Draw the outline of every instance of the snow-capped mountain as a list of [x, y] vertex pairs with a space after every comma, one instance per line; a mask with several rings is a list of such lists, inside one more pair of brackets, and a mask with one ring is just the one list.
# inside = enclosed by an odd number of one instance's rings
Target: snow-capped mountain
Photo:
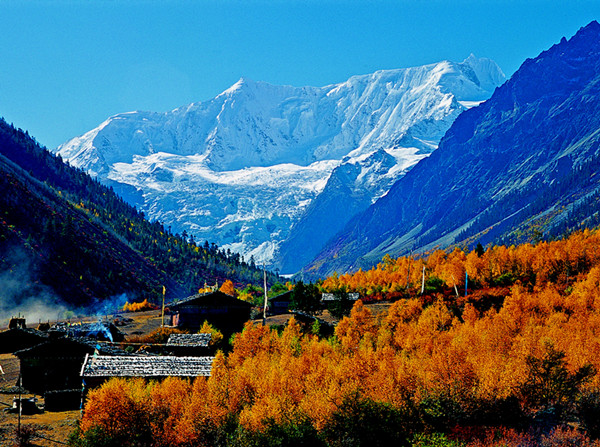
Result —
[[[462, 111], [488, 98], [506, 78], [493, 60], [471, 56], [461, 63], [445, 61], [425, 66], [385, 71], [353, 77], [343, 83], [321, 87], [278, 86], [243, 79], [213, 99], [179, 108], [167, 113], [131, 112], [113, 116], [96, 128], [63, 144], [56, 150], [64, 159], [113, 186], [148, 216], [171, 225], [174, 232], [186, 231], [198, 240], [206, 239], [249, 256], [277, 264], [278, 258], [289, 257], [293, 246], [283, 252], [277, 248], [289, 237], [291, 227], [307, 226], [304, 216], [321, 193], [342, 182], [347, 190], [345, 200], [359, 202], [361, 206], [345, 208], [333, 221], [347, 222], [352, 216], [386, 193], [394, 182], [419, 160], [430, 154], [453, 121]], [[317, 226], [310, 220], [308, 228], [326, 235], [332, 233], [328, 222]], [[296, 270], [298, 263], [284, 263], [286, 269]]]

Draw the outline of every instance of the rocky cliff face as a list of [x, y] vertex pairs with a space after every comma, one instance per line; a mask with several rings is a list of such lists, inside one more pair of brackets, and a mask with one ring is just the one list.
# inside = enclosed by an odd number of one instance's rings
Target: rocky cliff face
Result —
[[430, 157], [422, 161], [392, 187], [389, 192], [333, 239], [312, 264], [313, 271], [321, 275], [335, 270], [339, 272], [374, 264], [386, 253], [396, 255], [458, 244], [525, 241], [558, 234], [596, 221], [598, 208], [596, 202], [600, 189], [596, 173], [600, 163], [600, 25], [593, 21], [569, 40], [564, 39], [534, 59], [527, 60], [507, 83], [496, 90], [491, 99], [459, 116]]

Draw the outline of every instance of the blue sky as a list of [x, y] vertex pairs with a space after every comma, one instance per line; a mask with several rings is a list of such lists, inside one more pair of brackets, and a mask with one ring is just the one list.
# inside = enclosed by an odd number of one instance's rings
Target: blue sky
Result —
[[51, 148], [96, 126], [113, 114], [134, 110], [166, 111], [188, 103], [206, 100], [218, 94], [242, 77], [279, 84], [320, 86], [343, 81], [355, 74], [433, 63], [445, 59], [461, 61], [471, 53], [494, 59], [509, 77], [526, 58], [533, 57], [593, 20], [600, 20], [600, 2], [596, 0], [545, 1], [429, 0], [195, 0], [185, 1], [163, 0], [0, 0], [0, 116], [29, 132], [41, 143]]

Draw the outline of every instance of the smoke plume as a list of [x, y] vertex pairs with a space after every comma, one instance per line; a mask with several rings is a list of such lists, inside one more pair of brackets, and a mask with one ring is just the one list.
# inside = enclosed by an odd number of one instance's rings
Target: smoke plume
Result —
[[40, 321], [63, 319], [68, 309], [59, 297], [58, 298], [51, 288], [42, 284], [34, 277], [31, 260], [21, 247], [5, 248], [0, 255], [0, 327], [6, 327], [11, 317], [20, 315], [25, 317], [30, 328]]

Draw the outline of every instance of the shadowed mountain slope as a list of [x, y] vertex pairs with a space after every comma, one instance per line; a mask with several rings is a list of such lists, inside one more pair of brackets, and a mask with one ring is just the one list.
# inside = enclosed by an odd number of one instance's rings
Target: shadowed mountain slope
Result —
[[94, 180], [82, 171], [64, 164], [61, 159], [37, 144], [28, 134], [0, 120], [0, 298], [0, 311], [33, 300], [66, 303], [73, 307], [90, 307], [114, 300], [117, 295], [125, 295], [127, 299], [160, 298], [163, 284], [171, 297], [187, 296], [207, 281], [211, 284], [229, 278], [241, 284], [262, 282], [262, 272], [255, 267], [245, 264], [238, 255], [225, 252], [209, 242], [198, 245], [186, 235], [173, 234], [160, 223], [147, 221], [142, 213], [126, 203], [109, 188]]
[[600, 166], [600, 25], [593, 21], [568, 40], [564, 39], [534, 59], [528, 59], [507, 83], [497, 89], [488, 101], [460, 115], [442, 139], [438, 150], [421, 162], [393, 186], [389, 192], [332, 239], [311, 265], [310, 270], [318, 275], [349, 270], [375, 264], [387, 253], [395, 255], [461, 244], [500, 242], [521, 242], [550, 237], [584, 226], [595, 225], [598, 220], [600, 185], [597, 173]]

